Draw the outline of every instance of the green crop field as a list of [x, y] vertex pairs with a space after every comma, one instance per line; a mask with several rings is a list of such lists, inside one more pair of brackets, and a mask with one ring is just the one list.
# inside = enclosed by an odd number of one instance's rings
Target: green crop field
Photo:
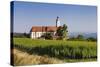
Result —
[[97, 42], [80, 41], [71, 41], [57, 40], [41, 40], [37, 39], [37, 41], [35, 38], [35, 40], [27, 38], [12, 38], [14, 39], [13, 42], [14, 47], [26, 52], [28, 52], [30, 54], [46, 55], [47, 55], [51, 57], [54, 57], [65, 60], [67, 62], [68, 62], [67, 59], [72, 59], [70, 60], [77, 59], [81, 60], [87, 59], [85, 60], [89, 59], [94, 61], [94, 58], [96, 61], [97, 55]]

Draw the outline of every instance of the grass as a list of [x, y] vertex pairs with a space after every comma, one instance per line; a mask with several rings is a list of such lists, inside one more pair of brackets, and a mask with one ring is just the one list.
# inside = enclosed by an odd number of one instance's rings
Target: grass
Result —
[[57, 58], [66, 62], [80, 62], [84, 61], [82, 62], [89, 61], [96, 61], [97, 59], [97, 42], [80, 41], [71, 41], [55, 40], [38, 40], [40, 39], [35, 40], [27, 38], [14, 38], [14, 47], [20, 50], [29, 53], [27, 54], [35, 55], [33, 54], [42, 56], [47, 55], [48, 57], [52, 57]]
[[32, 47], [42, 46], [43, 48], [43, 46], [54, 45], [69, 45], [74, 47], [77, 46], [87, 46], [85, 47], [92, 46], [96, 46], [97, 43], [96, 42], [92, 42], [80, 41], [70, 41], [56, 40], [38, 40], [40, 39], [35, 40], [28, 38], [14, 38], [14, 44], [25, 45], [23, 46]]

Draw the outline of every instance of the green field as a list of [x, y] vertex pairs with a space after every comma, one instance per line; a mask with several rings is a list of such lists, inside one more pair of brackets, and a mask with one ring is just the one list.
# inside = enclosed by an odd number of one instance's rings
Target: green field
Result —
[[67, 62], [68, 62], [70, 61], [66, 59], [71, 59], [72, 63], [74, 59], [74, 62], [78, 61], [77, 62], [82, 60], [84, 61], [88, 60], [86, 61], [90, 60], [91, 61], [95, 61], [97, 57], [97, 42], [80, 41], [71, 41], [55, 40], [38, 40], [40, 39], [35, 40], [27, 38], [14, 38], [14, 47], [26, 52], [30, 54], [46, 55], [47, 55], [51, 57], [55, 57], [63, 60]]

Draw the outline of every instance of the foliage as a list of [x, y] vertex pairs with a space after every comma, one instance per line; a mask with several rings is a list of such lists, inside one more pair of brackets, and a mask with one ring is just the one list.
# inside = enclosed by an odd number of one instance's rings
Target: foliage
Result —
[[67, 34], [68, 32], [66, 23], [65, 25], [64, 23], [63, 27], [59, 27], [57, 30], [57, 34], [61, 39], [66, 40], [67, 38]]
[[76, 38], [81, 40], [84, 39], [84, 36], [79, 34]]
[[66, 40], [67, 36], [67, 31], [68, 33], [67, 26], [65, 23], [63, 26], [63, 39]]
[[47, 39], [53, 39], [53, 37], [52, 33], [45, 33], [40, 37]]
[[60, 26], [57, 30], [57, 34], [58, 36], [62, 36], [63, 34], [62, 26], [61, 28]]
[[97, 41], [97, 39], [92, 37], [87, 38], [88, 41]]
[[79, 41], [95, 41], [96, 43], [97, 39], [97, 38], [92, 37], [84, 38], [84, 36], [79, 34], [77, 37], [72, 37], [67, 40]]
[[13, 33], [13, 35], [12, 33], [13, 37], [18, 38], [29, 38], [30, 36], [30, 34], [28, 33]]

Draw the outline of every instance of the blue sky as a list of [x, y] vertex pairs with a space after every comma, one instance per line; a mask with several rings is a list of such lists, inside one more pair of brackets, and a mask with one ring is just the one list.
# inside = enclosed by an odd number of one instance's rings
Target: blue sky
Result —
[[71, 32], [84, 32], [93, 33], [97, 32], [97, 7], [95, 6], [87, 6], [79, 5], [59, 4], [55, 4], [41, 3], [31, 2], [27, 2], [15, 1], [14, 4], [14, 23], [13, 21], [14, 28], [14, 32], [18, 32], [22, 33], [27, 32], [27, 34], [30, 30], [32, 26], [52, 26], [56, 25], [56, 17], [59, 16], [61, 24], [61, 25], [66, 24], [67, 24], [68, 28], [68, 31]]

